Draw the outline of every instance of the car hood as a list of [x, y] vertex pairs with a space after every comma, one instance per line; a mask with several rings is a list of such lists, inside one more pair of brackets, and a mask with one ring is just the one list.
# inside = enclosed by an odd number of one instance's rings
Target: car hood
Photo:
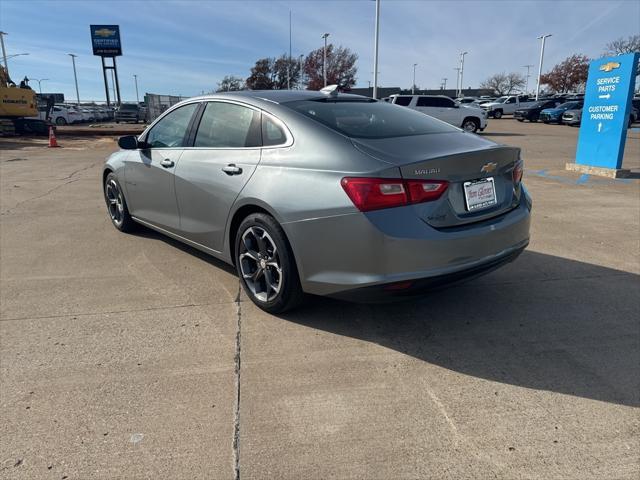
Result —
[[570, 109], [572, 110], [567, 110], [563, 113], [566, 114], [581, 115], [582, 111], [582, 109]]
[[499, 105], [504, 105], [501, 103], [493, 102], [489, 102], [487, 103], [483, 103], [481, 106], [482, 108], [498, 106]]
[[564, 113], [566, 111], [565, 109], [553, 108], [542, 109], [541, 113], [547, 113], [545, 114], [555, 115]]

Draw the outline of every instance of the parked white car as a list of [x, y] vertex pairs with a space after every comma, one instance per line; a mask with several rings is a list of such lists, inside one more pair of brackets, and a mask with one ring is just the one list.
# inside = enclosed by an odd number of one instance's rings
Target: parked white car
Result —
[[526, 95], [513, 95], [511, 96], [502, 96], [491, 102], [482, 104], [481, 107], [486, 111], [488, 116], [499, 120], [504, 114], [513, 114], [518, 109], [530, 106], [535, 102], [535, 98], [532, 98]]
[[443, 121], [469, 132], [483, 131], [487, 125], [487, 116], [485, 111], [479, 108], [459, 104], [449, 97], [445, 96], [417, 95], [401, 95], [397, 94], [391, 96], [389, 101], [394, 104], [404, 106], [416, 110]]
[[[51, 122], [60, 126], [76, 123], [82, 121], [82, 116], [75, 108], [71, 108], [66, 105], [60, 104], [55, 104], [50, 113]], [[45, 120], [46, 111], [46, 107], [41, 107], [39, 110], [39, 117], [43, 120]]]

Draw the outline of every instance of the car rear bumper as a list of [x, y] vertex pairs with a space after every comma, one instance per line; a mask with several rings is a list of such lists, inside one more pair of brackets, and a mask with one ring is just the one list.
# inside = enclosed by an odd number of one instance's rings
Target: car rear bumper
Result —
[[352, 293], [357, 297], [367, 295], [356, 291], [369, 287], [382, 287], [382, 291], [399, 294], [401, 289], [389, 285], [411, 281], [408, 291], [453, 281], [483, 273], [515, 258], [529, 242], [531, 201], [524, 187], [520, 204], [513, 210], [488, 220], [458, 227], [435, 229], [420, 219], [410, 206], [365, 213], [358, 213], [287, 223], [283, 226], [293, 248], [303, 289], [309, 293], [347, 298]]

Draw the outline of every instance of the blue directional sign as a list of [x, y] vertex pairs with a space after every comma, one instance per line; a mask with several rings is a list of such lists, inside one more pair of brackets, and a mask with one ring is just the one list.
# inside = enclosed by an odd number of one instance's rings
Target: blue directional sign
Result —
[[617, 169], [621, 169], [627, 132], [627, 127], [631, 111], [631, 105], [639, 56], [638, 52], [614, 57], [602, 58], [591, 62], [589, 69], [576, 156], [576, 163], [590, 166]]

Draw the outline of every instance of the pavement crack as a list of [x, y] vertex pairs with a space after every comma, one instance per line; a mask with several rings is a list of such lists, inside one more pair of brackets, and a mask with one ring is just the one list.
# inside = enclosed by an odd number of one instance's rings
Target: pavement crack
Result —
[[234, 418], [233, 440], [232, 444], [233, 452], [233, 458], [234, 480], [240, 480], [240, 422], [241, 378], [241, 333], [242, 321], [241, 298], [241, 286], [239, 281], [238, 286], [238, 291], [236, 299], [237, 311], [236, 345], [235, 348], [235, 369], [236, 391]]
[[79, 173], [90, 169], [96, 166], [100, 162], [96, 162], [84, 167], [76, 170], [72, 172], [69, 175], [55, 180], [59, 181], [66, 180], [64, 183], [59, 184], [43, 193], [19, 202], [11, 208], [6, 211], [1, 213], [0, 215], [9, 215], [13, 213], [17, 208], [27, 203], [47, 196], [59, 189], [67, 185], [75, 182], [81, 179], [79, 178], [72, 178]]

